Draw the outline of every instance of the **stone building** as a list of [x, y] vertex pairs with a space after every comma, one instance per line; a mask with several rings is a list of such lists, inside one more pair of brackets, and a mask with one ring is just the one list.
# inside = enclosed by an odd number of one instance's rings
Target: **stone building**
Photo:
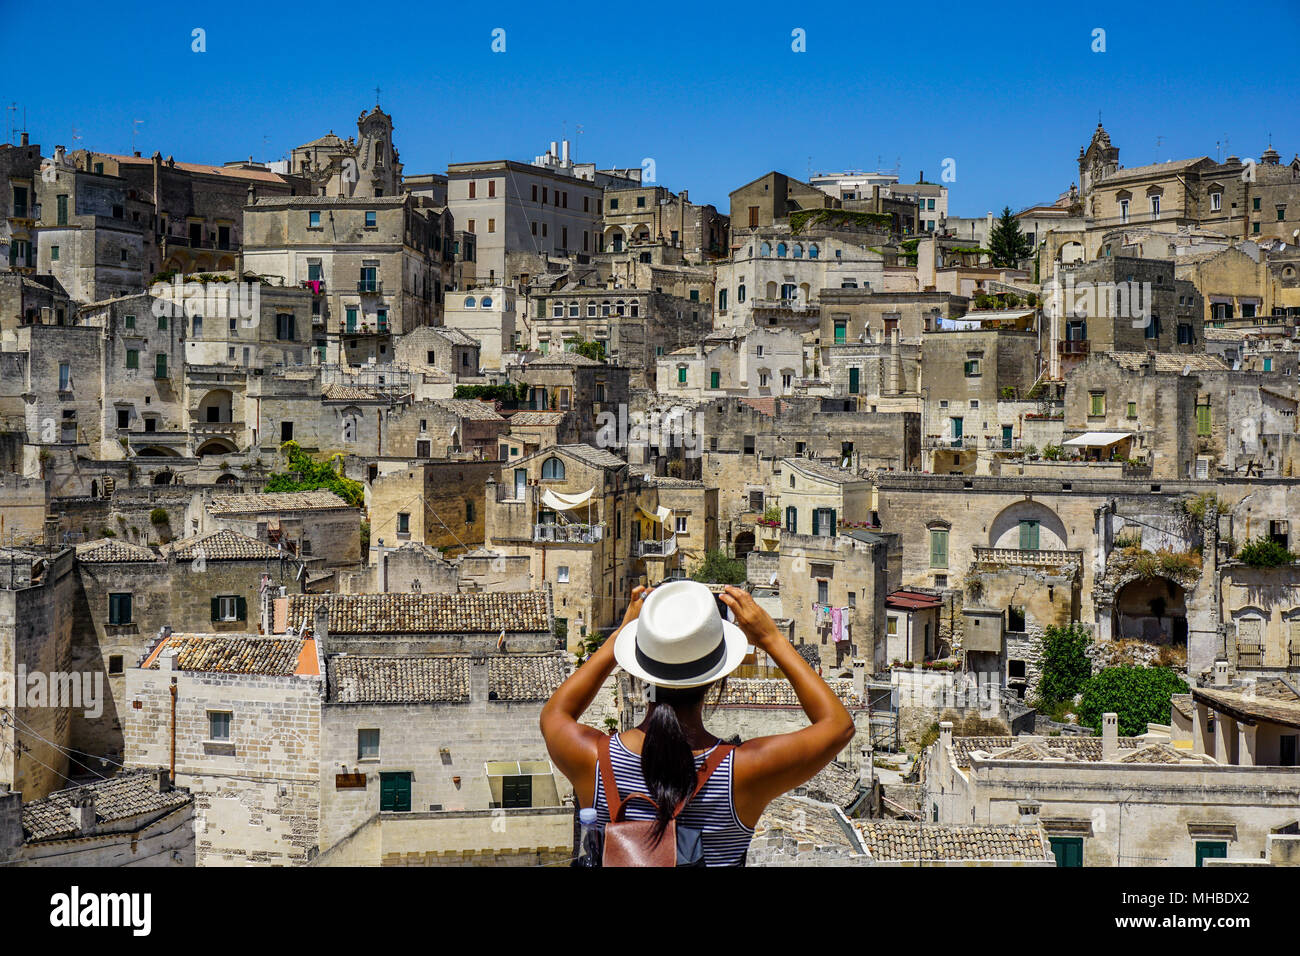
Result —
[[344, 567], [357, 564], [360, 559], [360, 512], [330, 491], [297, 492], [229, 495], [219, 493], [195, 496], [187, 510], [185, 520], [193, 535], [221, 529], [228, 529], [285, 549], [304, 558], [320, 555], [327, 567]]
[[133, 704], [123, 712], [127, 767], [173, 765], [176, 783], [193, 793], [197, 865], [304, 865], [319, 849], [321, 708], [325, 690], [322, 658], [312, 637], [172, 633], [163, 638], [140, 663], [126, 671], [126, 696]]
[[533, 313], [528, 320], [530, 335], [528, 347], [547, 355], [562, 352], [578, 341], [600, 343], [609, 364], [628, 367], [632, 387], [655, 389], [657, 364], [675, 348], [695, 344], [712, 329], [712, 309], [707, 295], [701, 298], [699, 289], [690, 290], [689, 298], [638, 288], [589, 288], [568, 284], [561, 288], [531, 296]]
[[444, 308], [443, 322], [446, 332], [467, 336], [480, 344], [480, 358], [478, 366], [485, 369], [502, 370], [512, 353], [526, 345], [525, 331], [521, 328], [526, 317], [519, 311], [527, 305], [518, 299], [515, 289], [495, 284], [488, 286], [472, 284], [467, 288], [448, 296]]
[[[76, 588], [75, 556], [72, 549], [42, 553], [6, 548], [0, 550], [0, 698], [12, 718], [0, 726], [0, 778], [25, 800], [37, 800], [63, 787], [70, 769], [71, 715], [74, 704], [93, 711], [97, 694], [94, 682], [71, 668], [74, 617], [66, 611], [72, 604]], [[59, 693], [61, 706], [49, 706], [54, 693]], [[57, 677], [57, 689], [50, 680]]]
[[[1294, 767], [1236, 765], [1218, 761], [1203, 751], [1174, 747], [1169, 734], [1155, 731], [1140, 737], [1120, 737], [1114, 715], [1104, 715], [1102, 737], [953, 737], [951, 721], [941, 721], [939, 743], [929, 751], [924, 777], [923, 809], [935, 823], [1004, 825], [1037, 821], [1045, 832], [1058, 866], [1198, 866], [1212, 856], [1256, 861], [1265, 849], [1270, 831], [1294, 823], [1300, 771]], [[1225, 710], [1234, 710], [1226, 695], [1219, 695]]]
[[[39, 199], [37, 188], [44, 163], [39, 145], [29, 143], [27, 134], [23, 132], [20, 145], [9, 143], [0, 144], [0, 182], [6, 183], [6, 188], [0, 190], [0, 262], [7, 264], [9, 269], [21, 275], [35, 274], [38, 245], [35, 228], [39, 217]], [[26, 314], [21, 309], [16, 312], [5, 310], [6, 324], [9, 316]]]
[[495, 410], [492, 403], [466, 399], [431, 399], [413, 403], [390, 413], [387, 418], [386, 454], [390, 457], [414, 459], [465, 457], [475, 460], [494, 460], [498, 458], [502, 437], [509, 428], [508, 420]]
[[367, 496], [370, 532], [370, 564], [377, 562], [380, 542], [399, 548], [407, 540], [452, 553], [461, 553], [482, 544], [485, 536], [485, 482], [500, 469], [494, 458], [466, 460], [414, 460], [382, 473], [370, 482]]
[[613, 180], [605, 186], [602, 202], [598, 252], [621, 253], [625, 251], [642, 262], [667, 263], [691, 262], [700, 263], [724, 255], [727, 243], [727, 217], [719, 214], [715, 206], [691, 203], [687, 190], [675, 195], [665, 187], [628, 180]]
[[[402, 165], [394, 142], [392, 117], [381, 110], [377, 102], [373, 110], [361, 112], [357, 121], [357, 135], [345, 141], [331, 131], [324, 136], [296, 148], [292, 151], [289, 164], [291, 173], [311, 184], [309, 195], [346, 198], [378, 198], [398, 195], [403, 189]], [[445, 193], [440, 201], [434, 205], [445, 205]]]
[[767, 329], [750, 327], [720, 330], [709, 334], [689, 347], [664, 351], [657, 359], [656, 381], [661, 395], [695, 402], [721, 397], [764, 397], [794, 394], [797, 382], [804, 378], [804, 349], [802, 335], [784, 328]]
[[27, 866], [92, 867], [189, 867], [195, 865], [194, 799], [187, 790], [173, 786], [167, 770], [123, 771], [110, 778], [52, 793], [43, 799], [23, 803], [18, 792], [0, 793], [0, 864]]
[[596, 183], [575, 177], [571, 165], [558, 164], [545, 166], [502, 160], [481, 162], [454, 163], [448, 166], [447, 203], [457, 225], [476, 237], [476, 280], [489, 285], [526, 283], [528, 277], [546, 273], [550, 263], [593, 254], [598, 246], [602, 191]]
[[288, 553], [229, 529], [173, 541], [157, 550], [108, 537], [76, 546], [76, 592], [63, 611], [71, 618], [73, 631], [70, 662], [78, 672], [104, 675], [101, 713], [90, 716], [76, 711], [69, 716], [72, 743], [80, 753], [122, 759], [124, 711], [128, 708], [125, 686], [127, 669], [143, 657], [159, 634], [170, 628], [179, 633], [238, 633], [258, 630], [263, 620], [263, 594], [281, 587], [295, 588], [299, 565]]
[[[1282, 669], [1293, 674], [1300, 670], [1300, 579], [1295, 564], [1270, 568], [1257, 568], [1235, 561], [1221, 566], [1219, 588], [1221, 604], [1221, 618], [1225, 635], [1225, 656], [1239, 677], [1253, 675], [1263, 678]], [[1272, 522], [1274, 530], [1285, 542], [1289, 540], [1289, 520]]]
[[579, 443], [606, 445], [607, 440], [601, 438], [603, 413], [619, 414], [621, 409], [629, 407], [631, 370], [625, 366], [599, 362], [576, 352], [561, 351], [535, 356], [525, 363], [509, 368], [508, 379], [511, 383], [528, 386], [529, 391], [527, 407], [533, 410], [571, 412]]

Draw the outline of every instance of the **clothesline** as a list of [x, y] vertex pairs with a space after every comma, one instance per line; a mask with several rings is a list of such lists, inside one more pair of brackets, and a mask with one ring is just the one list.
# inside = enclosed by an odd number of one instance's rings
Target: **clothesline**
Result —
[[830, 624], [833, 639], [836, 643], [848, 640], [851, 623], [848, 619], [848, 612], [851, 608], [850, 606], [838, 607], [825, 604], [813, 603], [816, 616], [816, 625], [820, 627]]

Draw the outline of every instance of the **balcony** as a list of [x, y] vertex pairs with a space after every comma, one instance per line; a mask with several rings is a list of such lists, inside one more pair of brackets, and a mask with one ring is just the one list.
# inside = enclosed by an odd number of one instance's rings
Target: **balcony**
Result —
[[1063, 340], [1059, 342], [1059, 354], [1063, 355], [1078, 356], [1082, 357], [1088, 355], [1089, 351], [1089, 342], [1086, 340]]
[[1083, 555], [1082, 550], [1059, 550], [977, 547], [973, 548], [975, 565], [1047, 567], [1062, 567], [1068, 565], [1082, 567]]
[[928, 449], [977, 449], [980, 441], [979, 436], [973, 435], [962, 436], [955, 438], [930, 435], [924, 439], [924, 447]]
[[361, 294], [374, 295], [383, 295], [383, 284], [381, 280], [373, 279], [359, 279], [357, 283], [357, 287], [356, 291]]
[[386, 321], [373, 324], [369, 322], [365, 322], [348, 324], [346, 320], [340, 320], [340, 332], [350, 336], [381, 335], [387, 335], [390, 331], [389, 325]]
[[677, 552], [677, 537], [675, 533], [666, 539], [660, 540], [641, 540], [635, 544], [635, 554], [637, 558], [656, 557], [667, 557]]
[[1262, 666], [1263, 660], [1263, 647], [1259, 645], [1239, 645], [1238, 650], [1238, 666], [1244, 668], [1258, 668]]
[[533, 542], [584, 544], [595, 543], [603, 539], [603, 525], [542, 523], [534, 525]]
[[326, 283], [324, 279], [309, 279], [302, 280], [300, 284], [302, 288], [309, 290], [315, 295], [322, 295], [326, 294]]

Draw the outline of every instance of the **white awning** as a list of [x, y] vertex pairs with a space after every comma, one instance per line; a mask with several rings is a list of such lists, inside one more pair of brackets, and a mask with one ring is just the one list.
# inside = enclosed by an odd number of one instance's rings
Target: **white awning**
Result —
[[576, 495], [558, 493], [550, 490], [544, 490], [541, 499], [542, 504], [554, 510], [565, 511], [574, 509], [586, 505], [594, 493], [595, 486], [587, 491]]
[[1120, 432], [1089, 432], [1063, 442], [1064, 446], [1087, 447], [1108, 447], [1124, 440], [1132, 437], [1132, 433]]
[[666, 524], [673, 513], [666, 507], [660, 506], [654, 513], [642, 507], [638, 509], [648, 518], [661, 524]]

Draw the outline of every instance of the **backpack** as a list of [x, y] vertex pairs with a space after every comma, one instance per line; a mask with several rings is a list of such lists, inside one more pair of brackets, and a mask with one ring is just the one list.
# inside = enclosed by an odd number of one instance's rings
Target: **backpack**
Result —
[[700, 791], [734, 746], [719, 743], [709, 755], [698, 772], [695, 790], [680, 802], [657, 845], [651, 834], [657, 821], [626, 821], [622, 818], [628, 804], [632, 799], [642, 799], [658, 809], [658, 804], [648, 794], [634, 793], [624, 798], [620, 796], [610, 757], [610, 735], [605, 735], [598, 742], [598, 764], [611, 822], [605, 826], [602, 867], [649, 867], [704, 866], [701, 830], [676, 825], [676, 818]]

